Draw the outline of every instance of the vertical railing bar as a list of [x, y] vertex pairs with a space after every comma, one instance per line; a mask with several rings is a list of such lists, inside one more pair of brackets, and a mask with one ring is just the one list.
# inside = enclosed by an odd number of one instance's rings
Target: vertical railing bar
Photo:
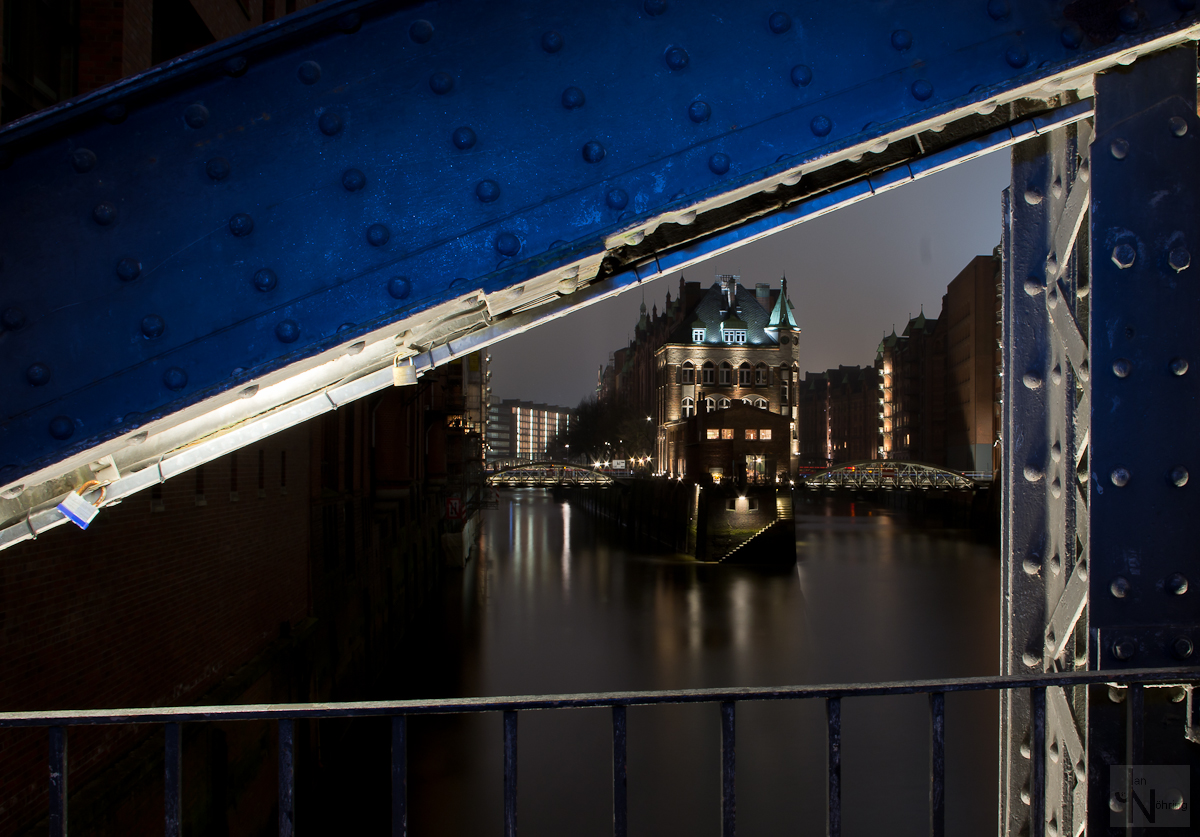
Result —
[[614, 837], [627, 837], [628, 831], [627, 812], [626, 717], [627, 711], [625, 705], [613, 705], [612, 710], [613, 742], [613, 825]]
[[735, 787], [736, 775], [735, 703], [731, 701], [723, 701], [720, 705], [721, 727], [721, 809], [722, 837], [735, 837], [736, 829], [736, 791]]
[[294, 837], [294, 720], [281, 718], [278, 722], [278, 787], [279, 833], [280, 837]]
[[503, 714], [504, 758], [504, 837], [517, 837], [517, 797], [518, 785], [517, 762], [517, 710], [505, 710]]
[[1029, 833], [1030, 837], [1044, 837], [1046, 824], [1045, 815], [1046, 753], [1046, 694], [1045, 687], [1031, 687], [1032, 724], [1030, 746], [1030, 794]]
[[841, 697], [831, 697], [826, 699], [828, 749], [827, 750], [827, 782], [828, 798], [827, 821], [827, 837], [841, 837], [841, 807], [840, 800], [841, 760], [840, 744], [841, 730]]
[[945, 723], [944, 718], [945, 696], [943, 692], [934, 692], [929, 695], [931, 719], [931, 766], [930, 789], [930, 832], [933, 837], [945, 837], [945, 805], [944, 794], [945, 750], [944, 745]]
[[392, 837], [407, 837], [407, 719], [405, 715], [392, 716], [391, 781], [392, 805]]
[[182, 833], [181, 800], [182, 784], [182, 742], [181, 725], [176, 722], [165, 724], [164, 783], [164, 834], [168, 837], [181, 837]]
[[49, 837], [67, 837], [68, 830], [67, 807], [68, 790], [67, 786], [68, 772], [68, 759], [67, 728], [60, 726], [54, 726], [49, 729]]
[[1134, 780], [1143, 774], [1139, 769], [1143, 762], [1144, 752], [1144, 688], [1142, 683], [1130, 683], [1126, 697], [1125, 798], [1126, 828], [1126, 837], [1140, 837], [1144, 832], [1144, 826], [1134, 823], [1134, 813], [1136, 804], [1134, 800], [1135, 784]]

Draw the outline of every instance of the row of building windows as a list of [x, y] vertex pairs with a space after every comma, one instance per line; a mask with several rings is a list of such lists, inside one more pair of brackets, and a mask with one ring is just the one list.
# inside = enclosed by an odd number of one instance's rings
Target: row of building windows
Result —
[[[717, 367], [710, 361], [704, 363], [700, 369], [700, 384], [714, 384], [731, 385], [734, 368], [729, 362], [724, 361]], [[770, 370], [766, 365], [761, 363], [753, 367], [748, 363], [742, 363], [737, 370], [739, 386], [765, 386], [770, 384]], [[680, 382], [684, 384], [696, 384], [696, 368], [690, 360], [681, 364], [681, 375]]]
[[[721, 333], [723, 342], [737, 344], [745, 344], [747, 340], [747, 329], [722, 329]], [[705, 339], [706, 329], [702, 328], [695, 328], [691, 331], [694, 343], [703, 343]]]
[[[708, 428], [706, 431], [706, 440], [733, 440], [735, 437], [735, 430], [731, 428]], [[745, 439], [750, 441], [759, 440], [767, 441], [771, 440], [771, 429], [767, 428], [761, 429], [748, 428], [744, 430]]]
[[[706, 397], [704, 401], [707, 413], [719, 409], [728, 409], [732, 403], [730, 399], [726, 398], [717, 399], [713, 397]], [[683, 399], [681, 405], [683, 417], [688, 418], [695, 415], [696, 406], [693, 398], [688, 397]], [[768, 409], [768, 402], [764, 399], [757, 399], [741, 398], [743, 404], [761, 409]]]

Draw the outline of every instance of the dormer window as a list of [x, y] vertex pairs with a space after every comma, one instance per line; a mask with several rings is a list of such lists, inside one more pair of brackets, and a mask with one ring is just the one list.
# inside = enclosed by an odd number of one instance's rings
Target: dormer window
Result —
[[695, 343], [700, 343], [704, 342], [705, 334], [705, 329], [701, 328], [692, 328], [692, 338]]
[[722, 335], [723, 341], [727, 343], [744, 344], [747, 339], [747, 333], [746, 329], [735, 329], [723, 330]]

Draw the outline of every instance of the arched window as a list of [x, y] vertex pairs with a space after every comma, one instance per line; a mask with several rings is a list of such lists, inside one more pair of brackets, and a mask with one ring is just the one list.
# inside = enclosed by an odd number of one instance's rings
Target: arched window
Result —
[[768, 367], [765, 364], [761, 363], [755, 367], [755, 386], [768, 386], [770, 379], [770, 375]]
[[741, 399], [742, 403], [748, 406], [754, 406], [754, 400], [748, 397], [744, 397], [746, 398]]
[[704, 363], [701, 370], [702, 376], [702, 384], [709, 385], [713, 384], [715, 381], [715, 365], [710, 361]]
[[714, 398], [710, 396], [705, 398], [705, 408], [706, 412], [711, 412], [715, 410], [715, 402]]
[[691, 418], [695, 413], [695, 401], [689, 397], [682, 400], [682, 414], [684, 418]]
[[719, 384], [724, 385], [729, 385], [732, 381], [732, 367], [730, 363], [724, 360], [719, 367]]
[[764, 410], [768, 409], [768, 402], [763, 399], [759, 399], [755, 402], [755, 406], [759, 408]]
[[718, 405], [720, 409], [728, 409], [731, 404], [730, 399], [723, 397], [719, 400]]
[[739, 386], [748, 387], [752, 385], [752, 368], [748, 362], [744, 362], [739, 366], [738, 373], [738, 380]]
[[681, 383], [686, 384], [695, 384], [695, 371], [693, 363], [690, 361], [686, 361], [682, 364], [681, 371]]

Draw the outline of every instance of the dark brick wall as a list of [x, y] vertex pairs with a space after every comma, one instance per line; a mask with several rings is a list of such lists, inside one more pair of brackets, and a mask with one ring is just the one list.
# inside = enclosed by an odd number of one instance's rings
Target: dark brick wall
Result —
[[[209, 690], [280, 635], [281, 627], [302, 621], [309, 612], [308, 551], [309, 498], [298, 475], [306, 475], [309, 453], [308, 428], [296, 428], [237, 454], [237, 500], [233, 499], [231, 456], [203, 466], [203, 497], [195, 492], [201, 482], [189, 473], [104, 510], [85, 533], [68, 524], [5, 551], [0, 567], [0, 704], [6, 710], [113, 707], [186, 703]], [[0, 735], [0, 833], [8, 833], [33, 810], [46, 810], [46, 735], [4, 731]], [[74, 729], [70, 735], [70, 787], [87, 782], [114, 751], [130, 746], [142, 732], [115, 728]], [[290, 485], [280, 485], [281, 459], [286, 456]], [[261, 449], [264, 489], [258, 490]]]

